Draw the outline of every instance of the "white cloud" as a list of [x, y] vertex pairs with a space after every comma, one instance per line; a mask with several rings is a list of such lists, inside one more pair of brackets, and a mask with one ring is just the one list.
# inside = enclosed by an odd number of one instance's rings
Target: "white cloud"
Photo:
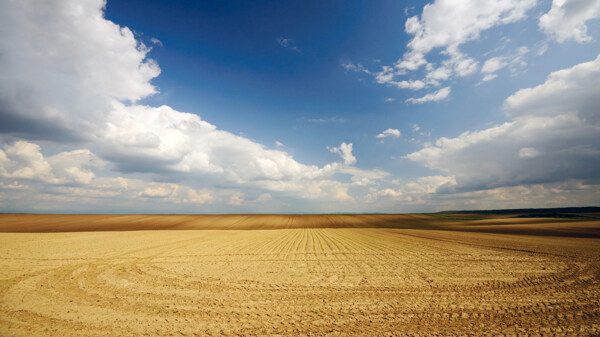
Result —
[[445, 48], [445, 52], [451, 57], [458, 57], [454, 64], [465, 59], [459, 55], [458, 47], [466, 42], [479, 38], [481, 32], [498, 25], [512, 23], [525, 17], [525, 13], [536, 4], [536, 0], [507, 0], [497, 1], [489, 0], [485, 1], [475, 0], [456, 1], [446, 0], [438, 0], [433, 3], [425, 5], [420, 18], [416, 16], [407, 19], [404, 30], [415, 37], [408, 44], [409, 50], [398, 63], [396, 67], [413, 70], [427, 63], [424, 56], [435, 48]]
[[62, 152], [46, 158], [42, 154], [39, 145], [27, 142], [22, 140], [4, 146], [4, 150], [0, 150], [0, 177], [5, 178], [12, 178], [37, 180], [48, 183], [55, 184], [75, 183], [82, 184], [89, 184], [95, 176], [93, 169], [103, 166], [105, 163], [89, 151], [84, 149], [67, 152]]
[[339, 147], [327, 147], [327, 148], [330, 152], [338, 154], [342, 159], [344, 163], [345, 164], [350, 165], [356, 163], [356, 159], [352, 153], [353, 149], [353, 144], [351, 143], [347, 143], [343, 142]]
[[428, 176], [417, 178], [416, 180], [404, 183], [397, 183], [401, 185], [397, 188], [384, 188], [379, 190], [373, 189], [366, 197], [367, 200], [390, 199], [412, 204], [422, 204], [426, 203], [430, 195], [434, 194], [441, 186], [452, 185], [456, 183], [453, 177], [444, 176], [438, 175], [440, 176]]
[[244, 195], [244, 194], [240, 192], [237, 192], [233, 194], [229, 200], [229, 205], [237, 205], [237, 206], [241, 205], [245, 202]]
[[103, 166], [107, 163], [99, 158], [88, 149], [81, 149], [68, 152], [64, 152], [51, 156], [47, 158], [48, 163], [52, 166], [54, 174], [60, 182], [68, 181], [80, 184], [89, 184], [95, 177], [94, 170]]
[[546, 43], [544, 43], [540, 45], [536, 52], [537, 57], [538, 56], [541, 56], [545, 54], [548, 50], [548, 44]]
[[395, 98], [393, 98], [387, 97], [389, 98], [385, 98], [385, 102], [394, 102], [395, 100]]
[[156, 186], [152, 187], [149, 187], [143, 190], [142, 192], [138, 193], [138, 196], [150, 198], [165, 198], [169, 196], [173, 193], [173, 190], [164, 186]]
[[285, 48], [296, 52], [302, 54], [302, 52], [297, 46], [295, 42], [292, 39], [280, 37], [275, 40], [281, 45], [281, 46]]
[[187, 196], [184, 195], [184, 196], [181, 201], [183, 203], [188, 203], [195, 204], [199, 205], [212, 202], [214, 199], [213, 194], [208, 191], [202, 191], [200, 192], [196, 190], [189, 188], [183, 188], [183, 190], [187, 190]]
[[443, 209], [498, 209], [521, 208], [558, 207], [564, 207], [565, 205], [580, 206], [586, 206], [595, 203], [600, 196], [600, 185], [583, 184], [581, 181], [570, 180], [564, 182], [501, 187], [483, 190], [466, 192], [446, 195], [437, 195], [433, 202], [444, 205]]
[[586, 21], [600, 17], [600, 0], [554, 0], [550, 11], [540, 17], [539, 22], [539, 26], [544, 32], [552, 37], [557, 41], [561, 43], [567, 40], [572, 39], [579, 43], [591, 41], [591, 37], [587, 35], [587, 30]]
[[[461, 52], [459, 48], [462, 44], [478, 38], [481, 32], [496, 26], [517, 21], [525, 17], [525, 13], [536, 4], [534, 0], [477, 1], [479, 0], [463, 1], [439, 0], [425, 6], [420, 17], [414, 16], [406, 20], [405, 31], [415, 37], [407, 44], [408, 52], [396, 64], [396, 68], [413, 71], [424, 65], [428, 65], [428, 71], [427, 78], [435, 85], [439, 85], [440, 80], [446, 80], [453, 75], [463, 77], [471, 74], [477, 70], [478, 62]], [[449, 57], [441, 63], [440, 67], [435, 68], [426, 60], [426, 55], [436, 48], [442, 48], [442, 53]]]
[[357, 168], [353, 166], [344, 165], [338, 168], [339, 173], [346, 174], [351, 176], [351, 186], [365, 186], [378, 184], [380, 181], [389, 175], [388, 173], [379, 169], [364, 170]]
[[450, 87], [445, 87], [433, 93], [429, 94], [427, 94], [419, 98], [410, 98], [405, 101], [414, 104], [421, 104], [427, 102], [432, 102], [430, 101], [436, 102], [440, 101], [448, 97], [451, 91]]
[[398, 138], [401, 134], [401, 133], [398, 129], [394, 129], [388, 128], [381, 133], [376, 136], [376, 138], [388, 138], [386, 137]]
[[440, 81], [444, 81], [450, 78], [452, 74], [452, 69], [449, 67], [444, 65], [434, 69], [432, 65], [431, 67], [433, 70], [428, 71], [428, 72], [426, 76], [428, 81], [429, 82], [435, 85], [439, 85]]
[[[377, 83], [393, 86], [402, 89], [418, 90], [433, 86], [440, 86], [454, 76], [465, 77], [475, 73], [479, 67], [479, 62], [459, 49], [463, 44], [478, 39], [482, 32], [497, 26], [513, 23], [526, 17], [526, 12], [536, 5], [536, 0], [467, 0], [463, 1], [445, 0], [437, 0], [432, 3], [425, 5], [420, 16], [412, 16], [405, 21], [405, 32], [413, 37], [407, 45], [407, 52], [392, 66], [383, 65], [380, 72], [366, 72], [373, 75]], [[425, 66], [425, 77], [421, 79], [398, 79], [398, 77], [409, 75]], [[428, 61], [428, 55], [436, 50], [443, 58], [439, 65]], [[421, 103], [427, 101], [436, 101], [435, 96], [427, 95], [424, 100], [412, 99], [407, 101], [414, 103]], [[490, 71], [491, 62], [485, 70], [487, 74], [485, 80], [490, 80], [494, 78]], [[360, 67], [353, 67], [354, 71], [363, 71]], [[445, 89], [440, 94], [446, 93]]]
[[163, 47], [163, 44], [159, 39], [152, 37], [150, 40], [152, 43], [160, 47]]
[[420, 80], [410, 80], [408, 81], [404, 80], [402, 81], [388, 81], [387, 83], [402, 89], [408, 89], [417, 90], [422, 89], [426, 86], [425, 82], [424, 82]]
[[498, 77], [496, 72], [508, 66], [512, 73], [516, 73], [520, 69], [528, 64], [524, 61], [524, 57], [529, 53], [529, 48], [525, 46], [522, 46], [515, 51], [512, 55], [499, 56], [490, 58], [486, 61], [481, 69], [481, 73], [485, 74], [482, 80], [484, 82], [492, 80]]
[[375, 76], [376, 82], [381, 84], [388, 83], [393, 80], [395, 73], [395, 71], [393, 67], [387, 66], [383, 66], [381, 72], [379, 72], [375, 73]]
[[40, 147], [36, 144], [29, 143], [24, 141], [18, 141], [13, 144], [6, 146], [4, 150], [0, 150], [0, 175], [4, 178], [37, 179], [45, 181], [52, 182], [56, 180], [52, 171], [52, 168], [40, 152]]
[[498, 77], [498, 75], [496, 74], [488, 74], [484, 76], [482, 80], [484, 82], [490, 81]]
[[394, 86], [401, 89], [405, 89], [418, 90], [423, 88], [427, 85], [424, 81], [418, 80], [404, 80], [398, 81], [394, 80], [394, 76], [401, 74], [404, 74], [404, 72], [399, 72], [393, 68], [388, 66], [383, 66], [381, 71], [374, 74], [376, 82], [380, 84], [384, 84]]
[[145, 57], [149, 49], [137, 41], [130, 30], [103, 19], [104, 0], [78, 1], [55, 1], [51, 2], [24, 0], [20, 1], [4, 1], [0, 3], [0, 52], [0, 119], [4, 121], [3, 130], [32, 139], [68, 139], [93, 138], [96, 134], [96, 126], [103, 121], [111, 99], [134, 102], [158, 91], [149, 81], [159, 75], [160, 69], [154, 61]]
[[173, 203], [184, 203], [201, 204], [212, 201], [213, 197], [208, 190], [196, 190], [179, 184], [148, 182], [137, 179], [129, 179], [121, 177], [99, 177], [92, 171], [107, 164], [88, 150], [78, 150], [63, 152], [47, 157], [42, 154], [38, 145], [24, 141], [18, 141], [12, 144], [5, 145], [4, 150], [0, 150], [0, 178], [5, 181], [13, 181], [9, 184], [2, 182], [3, 189], [18, 185], [25, 195], [26, 205], [35, 209], [36, 205], [33, 201], [42, 193], [46, 203], [54, 200], [53, 208], [69, 207], [60, 203], [64, 200], [80, 202], [85, 201], [99, 200], [103, 203], [109, 202], [105, 198], [114, 198], [132, 201], [138, 198], [165, 199]]
[[509, 64], [504, 57], [492, 57], [486, 61], [481, 69], [481, 73], [485, 74], [482, 80], [484, 82], [491, 81], [499, 76], [495, 73], [499, 70], [505, 67]]
[[372, 73], [361, 64], [360, 63], [356, 64], [355, 64], [351, 62], [344, 62], [340, 64], [345, 70], [350, 71], [357, 72], [361, 72], [369, 74], [371, 74]]
[[311, 179], [325, 178], [326, 172], [314, 166], [300, 164], [284, 151], [268, 149], [262, 145], [240, 136], [219, 129], [194, 114], [179, 112], [165, 105], [157, 108], [145, 106], [129, 106], [114, 102], [114, 109], [109, 117], [103, 145], [104, 156], [115, 164], [122, 171], [142, 172], [147, 170], [161, 172], [178, 172], [192, 174], [215, 174], [224, 179], [237, 183], [244, 183], [261, 179], [278, 180]]
[[587, 185], [600, 180], [600, 176], [595, 168], [600, 166], [600, 100], [600, 55], [595, 60], [551, 73], [544, 83], [532, 88], [522, 89], [506, 99], [504, 106], [506, 114], [510, 121], [484, 130], [472, 132], [467, 131], [455, 138], [440, 138], [434, 143], [406, 156], [410, 160], [422, 163], [431, 168], [440, 170], [450, 176], [456, 177], [458, 190], [478, 190], [523, 184], [556, 183], [572, 180], [587, 181]]
[[599, 118], [598, 114], [600, 102], [598, 99], [600, 92], [600, 54], [596, 59], [579, 64], [573, 67], [552, 72], [543, 84], [530, 88], [520, 90], [505, 100], [505, 107], [508, 116], [513, 118], [528, 117], [565, 117], [575, 116], [586, 119], [588, 123], [597, 123]]
[[494, 57], [487, 60], [486, 61], [483, 66], [481, 70], [482, 73], [494, 73], [508, 65], [508, 63], [501, 57]]
[[565, 205], [582, 206], [593, 204], [600, 198], [600, 185], [594, 185], [584, 184], [580, 181], [572, 180], [560, 183], [538, 184], [502, 187], [488, 189], [447, 194], [438, 192], [438, 190], [453, 186], [454, 182], [452, 178], [441, 176], [424, 177], [404, 184], [396, 188], [373, 189], [362, 202], [366, 204], [383, 209], [394, 209], [400, 203], [409, 209], [416, 211], [487, 209], [529, 208], [548, 207], [564, 207]]

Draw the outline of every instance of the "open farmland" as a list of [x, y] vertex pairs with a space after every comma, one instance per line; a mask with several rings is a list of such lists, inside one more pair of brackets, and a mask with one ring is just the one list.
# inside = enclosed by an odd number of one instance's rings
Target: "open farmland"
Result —
[[0, 214], [0, 301], [0, 336], [205, 335], [340, 335], [523, 334], [596, 335], [600, 333], [600, 221], [592, 219], [507, 218], [498, 216], [362, 215], [182, 215], [162, 216], [140, 215], [36, 215]]

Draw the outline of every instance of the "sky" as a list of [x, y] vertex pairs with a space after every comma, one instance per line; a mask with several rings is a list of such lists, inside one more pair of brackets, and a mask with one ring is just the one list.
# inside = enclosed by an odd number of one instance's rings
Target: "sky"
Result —
[[0, 212], [146, 213], [302, 213], [429, 212], [453, 210], [600, 205], [600, 0], [268, 1], [203, 1], [1, 0], [0, 5]]

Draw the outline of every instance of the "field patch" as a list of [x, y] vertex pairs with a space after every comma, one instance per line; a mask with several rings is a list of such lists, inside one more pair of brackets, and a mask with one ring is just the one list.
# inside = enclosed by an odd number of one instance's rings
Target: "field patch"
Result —
[[258, 230], [187, 230], [45, 233], [0, 233], [0, 336], [107, 335], [306, 335], [465, 334], [511, 334], [518, 333], [597, 334], [600, 330], [600, 239], [587, 238], [469, 232], [434, 229], [393, 228], [302, 228]]

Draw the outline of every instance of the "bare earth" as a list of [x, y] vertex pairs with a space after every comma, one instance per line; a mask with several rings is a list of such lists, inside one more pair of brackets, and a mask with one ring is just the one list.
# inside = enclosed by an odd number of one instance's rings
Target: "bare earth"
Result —
[[75, 336], [159, 335], [163, 336], [252, 335], [600, 335], [600, 220], [506, 219], [498, 217], [469, 221], [464, 214], [452, 219], [423, 215], [242, 215], [205, 216], [189, 215], [0, 215], [0, 336]]

